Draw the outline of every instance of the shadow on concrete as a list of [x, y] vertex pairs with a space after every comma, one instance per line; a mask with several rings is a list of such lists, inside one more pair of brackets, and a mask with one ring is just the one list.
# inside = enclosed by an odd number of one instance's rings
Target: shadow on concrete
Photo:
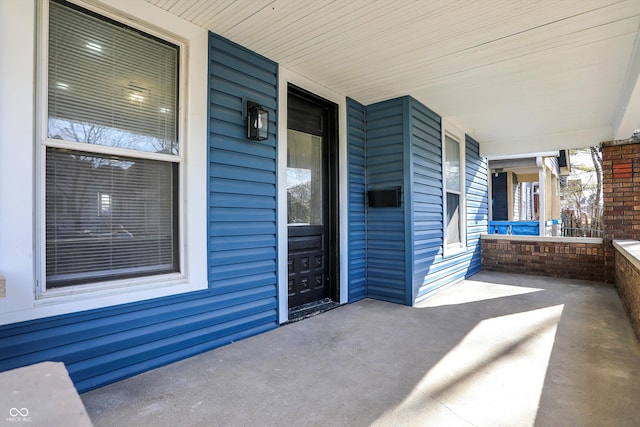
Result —
[[593, 283], [484, 272], [441, 292], [414, 308], [367, 299], [275, 330], [81, 395], [94, 425], [195, 425], [435, 425], [501, 425], [505, 426], [608, 425], [634, 425], [640, 415], [640, 385], [632, 380], [640, 377], [640, 352], [613, 288]]

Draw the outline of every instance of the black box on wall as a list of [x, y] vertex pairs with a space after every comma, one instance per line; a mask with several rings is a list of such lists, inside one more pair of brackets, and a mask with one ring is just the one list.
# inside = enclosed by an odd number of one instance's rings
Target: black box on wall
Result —
[[367, 194], [368, 206], [373, 208], [396, 207], [401, 207], [401, 186], [394, 187], [368, 190]]

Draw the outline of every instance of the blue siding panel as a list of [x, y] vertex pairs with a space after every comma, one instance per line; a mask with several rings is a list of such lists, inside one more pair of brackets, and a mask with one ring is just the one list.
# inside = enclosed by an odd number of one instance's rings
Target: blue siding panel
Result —
[[407, 304], [407, 273], [406, 234], [405, 206], [407, 198], [405, 192], [410, 191], [405, 185], [405, 134], [406, 124], [404, 106], [407, 98], [400, 98], [366, 106], [366, 185], [368, 190], [398, 186], [402, 187], [402, 208], [367, 208], [367, 296], [373, 298], [396, 303]]
[[277, 94], [277, 64], [255, 54], [216, 35], [211, 35], [210, 73], [211, 77], [209, 159], [210, 178], [209, 183], [209, 266], [210, 288], [215, 291], [234, 291], [233, 284], [266, 282], [273, 287], [272, 302], [276, 300], [277, 279], [276, 242], [276, 123], [270, 123], [271, 138], [258, 144], [246, 139], [245, 104], [247, 100], [258, 102], [271, 111], [270, 122], [276, 118]]
[[354, 302], [367, 297], [366, 286], [367, 227], [366, 206], [366, 166], [365, 143], [366, 139], [365, 126], [365, 107], [352, 99], [347, 99], [347, 108], [348, 194], [348, 227], [349, 247], [348, 251], [349, 265], [349, 302]]
[[480, 157], [479, 150], [479, 143], [467, 135], [466, 140], [466, 177], [467, 199], [467, 245], [472, 253], [472, 255], [466, 277], [479, 272], [481, 268], [480, 235], [486, 232], [488, 223], [488, 189], [487, 160]]
[[411, 142], [413, 149], [413, 171], [412, 175], [414, 196], [413, 201], [414, 220], [412, 233], [414, 242], [414, 251], [412, 286], [414, 298], [420, 295], [421, 288], [429, 278], [432, 269], [442, 258], [443, 234], [442, 166], [441, 119], [438, 115], [417, 101], [412, 100], [410, 114]]
[[470, 276], [480, 270], [480, 233], [486, 230], [488, 212], [487, 197], [488, 191], [487, 182], [486, 161], [479, 156], [479, 144], [467, 136], [465, 141], [466, 187], [467, 251], [446, 257], [443, 253], [443, 236], [442, 163], [441, 120], [438, 115], [417, 101], [412, 100], [410, 113], [412, 146], [413, 212], [413, 290], [415, 299], [420, 299], [439, 287], [451, 284]]
[[[350, 238], [365, 244], [365, 249], [350, 246], [351, 265], [358, 267], [350, 277], [351, 287], [354, 279], [358, 280], [358, 293], [364, 276], [365, 296], [410, 305], [436, 288], [461, 280], [479, 269], [479, 236], [486, 226], [487, 199], [486, 162], [480, 158], [478, 143], [467, 137], [465, 142], [467, 201], [467, 251], [445, 257], [443, 250], [443, 200], [441, 118], [431, 110], [410, 97], [403, 97], [363, 107], [350, 99], [348, 104], [349, 144]], [[398, 208], [368, 208], [362, 194], [370, 189], [402, 186], [402, 206]]]
[[[238, 340], [277, 327], [276, 208], [276, 150], [277, 64], [215, 35], [210, 35], [209, 147], [208, 158], [208, 210], [209, 290], [201, 291], [8, 325], [0, 326], [0, 371], [48, 360], [64, 362], [77, 389], [83, 392]], [[244, 103], [247, 99], [259, 102], [270, 110], [270, 139], [259, 144], [247, 142], [245, 135]]]

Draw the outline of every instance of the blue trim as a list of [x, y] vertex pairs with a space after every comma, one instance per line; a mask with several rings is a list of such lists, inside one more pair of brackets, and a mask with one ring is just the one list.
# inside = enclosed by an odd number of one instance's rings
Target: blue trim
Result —
[[405, 296], [405, 304], [410, 306], [413, 305], [415, 289], [413, 277], [414, 255], [414, 210], [413, 197], [414, 193], [413, 182], [413, 142], [412, 131], [413, 123], [411, 111], [413, 107], [413, 99], [407, 96], [402, 98], [403, 104], [403, 115], [405, 118], [405, 124], [403, 132], [403, 138], [404, 160], [403, 164], [404, 172], [404, 210], [405, 232], [405, 281], [406, 285]]
[[365, 107], [353, 99], [347, 98], [346, 103], [347, 107], [347, 152], [348, 174], [348, 221], [349, 247], [348, 251], [349, 267], [349, 295], [348, 299], [350, 303], [358, 301], [367, 296], [367, 267], [366, 263], [367, 245], [366, 179], [366, 131], [365, 127], [366, 117]]
[[[279, 246], [278, 232], [279, 204], [279, 195], [277, 183], [279, 178], [278, 169], [279, 158], [278, 153], [278, 142], [279, 138], [277, 122], [278, 124], [278, 110], [276, 110], [274, 119], [276, 122], [273, 128], [275, 142], [275, 181], [276, 185], [275, 192], [275, 207], [276, 229], [275, 244], [276, 266], [275, 276], [276, 278], [276, 301], [280, 301], [280, 298], [287, 298], [287, 295], [281, 295], [280, 288], [278, 285], [278, 279], [280, 276], [280, 272], [278, 260]], [[279, 67], [276, 63], [275, 79], [276, 93], [276, 105], [279, 106], [280, 83], [279, 74]], [[280, 305], [276, 302], [276, 320], [280, 325]]]

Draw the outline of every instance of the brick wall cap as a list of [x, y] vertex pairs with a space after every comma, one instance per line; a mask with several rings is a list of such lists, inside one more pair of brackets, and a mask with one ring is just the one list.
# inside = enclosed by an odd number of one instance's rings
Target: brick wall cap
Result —
[[614, 240], [613, 244], [617, 251], [626, 258], [634, 265], [636, 269], [640, 270], [640, 241], [636, 240]]
[[640, 142], [639, 141], [633, 138], [629, 138], [627, 139], [605, 141], [604, 141], [600, 143], [601, 147], [606, 147], [617, 146], [634, 144], [638, 144]]
[[515, 235], [493, 234], [482, 234], [480, 239], [489, 240], [511, 241], [539, 243], [541, 242], [560, 243], [575, 243], [598, 244], [603, 244], [604, 240], [601, 238], [573, 237], [551, 236], [527, 236]]

